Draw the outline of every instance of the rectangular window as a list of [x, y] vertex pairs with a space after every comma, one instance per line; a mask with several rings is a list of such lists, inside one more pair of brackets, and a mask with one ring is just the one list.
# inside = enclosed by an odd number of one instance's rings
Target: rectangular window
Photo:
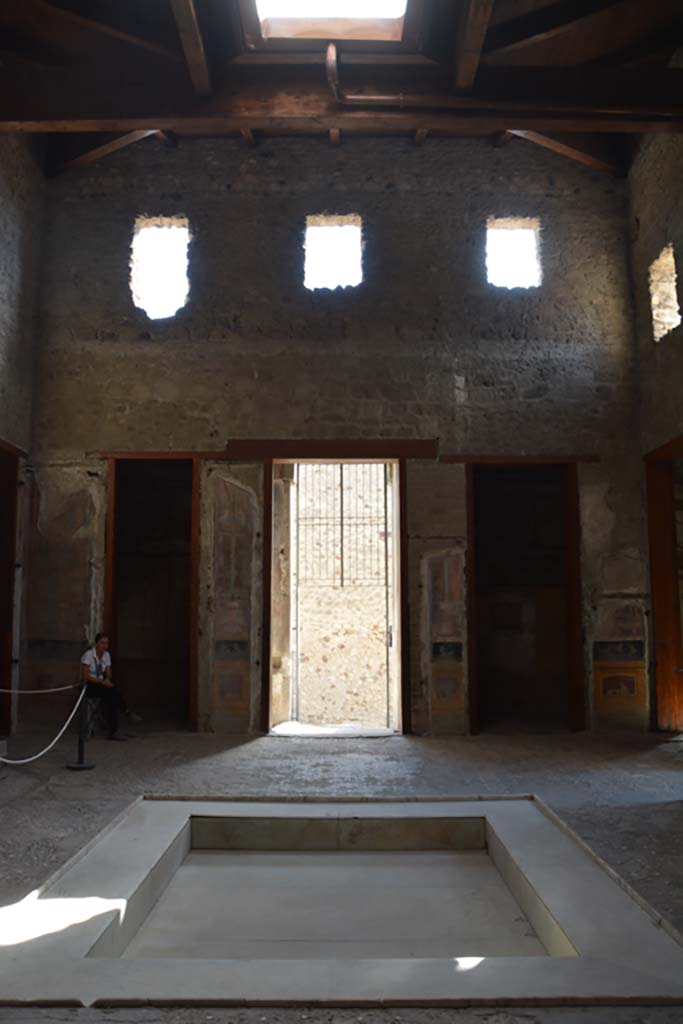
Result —
[[188, 266], [188, 248], [190, 236], [189, 222], [185, 216], [161, 217], [140, 216], [135, 223], [131, 249], [130, 276], [130, 286], [134, 304], [145, 311], [149, 319], [163, 319], [172, 317], [186, 305], [189, 293]]
[[358, 214], [345, 215], [313, 215], [307, 217], [305, 239], [304, 286], [311, 290], [325, 288], [329, 289], [358, 286], [362, 281], [362, 220]]
[[486, 264], [488, 282], [496, 287], [507, 288], [529, 288], [541, 286], [542, 274], [539, 252], [540, 221], [536, 218], [497, 218], [489, 217], [487, 224]]
[[650, 266], [649, 277], [653, 331], [654, 341], [658, 342], [665, 336], [681, 324], [681, 313], [678, 300], [677, 289], [677, 280], [674, 249], [672, 244], [668, 244], [662, 251], [659, 256]]

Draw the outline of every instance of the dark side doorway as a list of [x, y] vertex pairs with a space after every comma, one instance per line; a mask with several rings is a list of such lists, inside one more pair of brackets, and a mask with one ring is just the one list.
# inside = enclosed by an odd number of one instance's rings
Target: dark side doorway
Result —
[[[11, 689], [12, 673], [15, 557], [18, 474], [18, 455], [0, 447], [0, 689]], [[0, 692], [0, 734], [9, 734], [11, 727], [11, 695]]]
[[470, 600], [474, 602], [474, 692], [476, 696], [473, 728], [509, 731], [543, 731], [583, 727], [583, 684], [581, 661], [580, 599], [575, 466], [547, 464], [475, 465], [471, 469], [474, 563], [474, 577], [470, 585]]
[[193, 469], [191, 460], [118, 459], [116, 463], [112, 633], [116, 678], [130, 707], [141, 714], [145, 722], [158, 726], [188, 725], [190, 717], [191, 528], [192, 514]]

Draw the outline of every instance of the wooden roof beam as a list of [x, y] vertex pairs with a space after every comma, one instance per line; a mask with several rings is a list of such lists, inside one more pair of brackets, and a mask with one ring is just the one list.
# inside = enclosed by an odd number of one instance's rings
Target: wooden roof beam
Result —
[[210, 73], [201, 30], [198, 19], [194, 0], [171, 0], [172, 7], [186, 62], [195, 93], [200, 96], [207, 96], [211, 94], [212, 90]]
[[458, 20], [454, 59], [455, 72], [454, 89], [459, 90], [470, 90], [474, 84], [487, 31], [493, 8], [494, 0], [461, 0], [461, 8]]
[[243, 128], [272, 133], [327, 134], [331, 128], [360, 133], [414, 133], [419, 129], [477, 135], [515, 129], [549, 133], [598, 133], [683, 132], [683, 70], [632, 71], [592, 67], [588, 69], [481, 69], [474, 95], [444, 94], [432, 97], [416, 97], [413, 109], [410, 96], [386, 97], [383, 105], [338, 106], [323, 84], [289, 83], [285, 90], [260, 81], [238, 91], [233, 83], [204, 101], [167, 90], [148, 94], [134, 88], [111, 94], [105, 79], [100, 96], [69, 84], [69, 90], [30, 91], [29, 84], [0, 92], [0, 133], [105, 131], [123, 133], [140, 130], [175, 131], [181, 134], [239, 133]]

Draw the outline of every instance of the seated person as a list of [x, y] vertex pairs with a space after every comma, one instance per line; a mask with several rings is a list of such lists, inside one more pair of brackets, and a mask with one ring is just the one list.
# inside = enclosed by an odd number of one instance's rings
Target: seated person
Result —
[[120, 713], [128, 715], [129, 713], [122, 695], [112, 680], [111, 657], [108, 650], [109, 638], [105, 633], [98, 633], [95, 638], [95, 645], [86, 651], [81, 658], [81, 678], [86, 684], [86, 696], [101, 699], [109, 739], [122, 741], [127, 738], [118, 732]]

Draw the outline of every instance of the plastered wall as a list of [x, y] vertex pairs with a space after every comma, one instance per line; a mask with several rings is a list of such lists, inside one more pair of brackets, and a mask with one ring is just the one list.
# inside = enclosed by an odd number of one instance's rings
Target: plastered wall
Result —
[[[66, 174], [49, 185], [33, 455], [45, 480], [58, 476], [62, 502], [100, 451], [220, 449], [233, 437], [438, 437], [441, 452], [497, 455], [585, 453], [599, 457], [580, 471], [585, 664], [591, 682], [595, 633], [604, 602], [644, 604], [646, 589], [642, 480], [637, 438], [637, 392], [628, 250], [627, 186], [519, 141], [498, 150], [481, 141], [443, 140], [417, 148], [408, 140], [347, 140], [338, 148], [316, 139], [281, 139], [249, 149], [233, 139], [183, 141], [175, 151], [148, 140], [96, 165]], [[417, 732], [466, 730], [466, 501], [462, 466], [415, 463], [409, 466], [408, 512], [413, 720]], [[257, 728], [260, 631], [259, 480], [254, 474], [225, 480], [220, 467], [202, 477], [203, 606], [200, 645], [201, 726], [238, 731]], [[152, 322], [132, 304], [127, 282], [132, 222], [141, 214], [187, 214], [191, 227], [189, 305], [171, 321]], [[355, 290], [310, 293], [303, 288], [302, 233], [307, 213], [360, 213], [364, 226], [364, 284]], [[485, 223], [488, 216], [540, 217], [543, 287], [532, 291], [492, 289], [485, 280]], [[48, 570], [40, 579], [47, 608], [31, 639], [46, 644], [63, 628], [48, 608], [63, 605], [66, 588], [100, 587], [80, 555], [69, 560], [70, 537], [65, 538], [68, 572]], [[217, 507], [239, 505], [241, 572], [253, 574], [235, 597], [224, 550], [216, 548]], [[215, 578], [238, 604], [217, 628]], [[102, 558], [103, 533], [91, 525], [73, 528], [95, 538], [92, 559]], [[58, 529], [37, 523], [38, 542]], [[71, 632], [77, 636], [81, 611], [74, 610]], [[52, 521], [61, 514], [52, 496]]]

